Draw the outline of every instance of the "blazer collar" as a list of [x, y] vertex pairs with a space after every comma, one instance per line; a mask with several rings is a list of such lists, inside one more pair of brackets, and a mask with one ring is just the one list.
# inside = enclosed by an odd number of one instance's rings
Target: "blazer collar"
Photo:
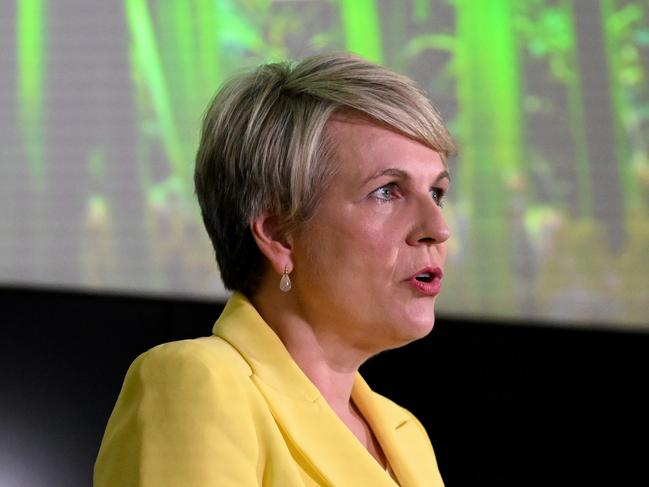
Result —
[[374, 433], [382, 447], [391, 467], [398, 479], [400, 487], [421, 486], [430, 485], [433, 480], [430, 467], [437, 469], [436, 465], [423, 465], [424, 462], [429, 462], [431, 458], [422, 457], [421, 444], [421, 434], [415, 421], [410, 413], [383, 397], [373, 392], [363, 378], [358, 373], [352, 393], [352, 398], [356, 405], [370, 425]]
[[[253, 381], [264, 396], [277, 423], [292, 443], [291, 449], [305, 460], [301, 463], [332, 485], [370, 485], [378, 487], [394, 487], [394, 482], [332, 410], [318, 390], [297, 365], [273, 330], [267, 325], [246, 297], [239, 293], [234, 293], [227, 303], [222, 314], [214, 326], [214, 334], [230, 343], [241, 355], [251, 368]], [[393, 405], [387, 408], [376, 400], [386, 401], [372, 392], [361, 376], [357, 375], [352, 393], [352, 399], [370, 424], [390, 463], [402, 487], [428, 484], [423, 479], [417, 478], [415, 460], [408, 450], [409, 442], [399, 435], [406, 425], [413, 422], [406, 411]]]

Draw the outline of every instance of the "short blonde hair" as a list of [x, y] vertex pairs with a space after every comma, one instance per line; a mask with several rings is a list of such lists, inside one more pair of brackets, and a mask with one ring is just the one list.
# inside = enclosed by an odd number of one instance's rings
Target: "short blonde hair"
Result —
[[204, 223], [212, 242], [224, 284], [228, 289], [240, 291], [250, 296], [254, 294], [264, 269], [264, 259], [250, 232], [250, 221], [265, 212], [275, 215], [288, 230], [304, 222], [314, 213], [322, 194], [335, 170], [334, 151], [325, 134], [325, 127], [334, 112], [353, 111], [370, 118], [424, 144], [439, 153], [444, 161], [456, 150], [439, 114], [425, 95], [410, 78], [349, 54], [325, 54], [307, 58], [297, 63], [288, 62], [265, 64], [235, 77], [222, 86], [207, 108], [196, 158], [195, 185]]

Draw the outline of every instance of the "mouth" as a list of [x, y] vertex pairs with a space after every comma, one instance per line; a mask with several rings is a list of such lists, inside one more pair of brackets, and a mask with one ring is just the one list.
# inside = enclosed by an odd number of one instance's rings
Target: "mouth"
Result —
[[433, 280], [434, 276], [433, 274], [429, 273], [424, 273], [416, 276], [415, 277], [416, 280], [422, 282], [430, 282]]
[[427, 267], [422, 269], [406, 280], [417, 292], [426, 296], [436, 296], [441, 290], [441, 282], [443, 275], [443, 271], [438, 267], [433, 268], [431, 267]]

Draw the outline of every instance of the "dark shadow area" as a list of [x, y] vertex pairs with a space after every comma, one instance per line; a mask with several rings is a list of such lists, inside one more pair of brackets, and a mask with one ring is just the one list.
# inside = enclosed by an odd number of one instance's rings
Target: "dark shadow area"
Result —
[[[447, 487], [477, 485], [520, 486], [578, 484], [587, 478], [614, 479], [633, 473], [636, 486], [647, 481], [647, 473], [638, 468], [647, 449], [634, 446], [636, 439], [645, 444], [642, 426], [648, 411], [645, 396], [649, 334], [589, 330], [461, 320], [441, 316], [430, 336], [406, 347], [381, 354], [363, 366], [362, 373], [373, 388], [413, 411], [429, 431]], [[91, 485], [92, 467], [107, 420], [129, 365], [138, 354], [161, 342], [208, 335], [222, 308], [222, 303], [11, 289], [0, 290], [0, 371], [0, 486], [71, 487]]]

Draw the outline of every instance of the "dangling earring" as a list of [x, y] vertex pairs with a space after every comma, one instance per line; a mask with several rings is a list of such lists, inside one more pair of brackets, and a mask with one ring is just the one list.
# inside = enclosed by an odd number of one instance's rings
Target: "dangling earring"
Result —
[[285, 269], [280, 281], [279, 287], [282, 292], [286, 293], [290, 291], [292, 286], [291, 280], [288, 273], [288, 268], [289, 267], [285, 266]]

